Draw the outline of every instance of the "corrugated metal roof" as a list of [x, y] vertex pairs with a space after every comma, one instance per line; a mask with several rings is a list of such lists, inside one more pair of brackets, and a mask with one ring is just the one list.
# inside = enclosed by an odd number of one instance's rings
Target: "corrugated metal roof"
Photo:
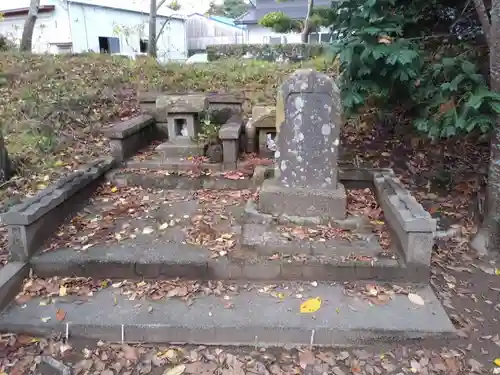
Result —
[[[281, 1], [271, 0], [256, 0], [255, 8], [250, 9], [248, 12], [235, 21], [238, 24], [256, 24], [263, 17], [267, 14], [273, 12], [283, 12], [289, 17], [296, 20], [301, 20], [305, 19], [307, 12], [307, 8], [308, 0], [285, 0]], [[314, 0], [314, 7], [329, 7], [333, 0]]]
[[[68, 2], [73, 3], [83, 4], [91, 6], [103, 7], [134, 12], [140, 13], [149, 14], [149, 9], [150, 5], [149, 1], [134, 1], [112, 0], [67, 0]], [[157, 13], [158, 16], [169, 17], [179, 19], [184, 19], [187, 17], [181, 12], [175, 11], [165, 6], [162, 6]]]
[[[128, 1], [122, 0], [62, 0], [65, 2], [83, 4], [91, 6], [103, 7], [134, 12], [140, 13], [149, 14], [149, 0]], [[12, 0], [0, 0], [0, 11], [29, 7], [30, 3], [30, 0], [16, 0], [15, 6], [12, 6]], [[174, 11], [163, 5], [158, 12], [158, 16], [169, 17], [180, 19], [185, 19], [186, 15], [181, 11]], [[58, 0], [41, 0], [41, 6], [52, 5], [57, 5]]]

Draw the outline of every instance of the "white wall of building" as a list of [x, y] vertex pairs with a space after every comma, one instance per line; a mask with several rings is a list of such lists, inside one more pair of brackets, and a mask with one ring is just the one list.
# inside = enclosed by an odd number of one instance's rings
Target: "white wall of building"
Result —
[[[140, 40], [148, 40], [148, 15], [139, 13], [74, 3], [70, 3], [69, 11], [71, 19], [71, 32], [73, 36], [73, 48], [75, 52], [93, 51], [100, 52], [99, 37], [119, 38], [120, 54], [133, 55], [142, 54], [140, 48]], [[164, 17], [157, 17], [157, 31], [159, 32], [165, 22], [167, 22], [157, 42], [158, 55], [159, 61], [182, 60], [187, 59], [187, 50], [185, 21], [176, 19], [168, 19]]]
[[[148, 38], [148, 14], [123, 10], [55, 0], [44, 0], [41, 5], [55, 5], [54, 12], [40, 14], [35, 26], [33, 38], [33, 53], [48, 53], [69, 52], [78, 53], [90, 51], [100, 52], [99, 43], [99, 37], [119, 38], [120, 54], [133, 55], [140, 55], [140, 40]], [[185, 20], [157, 16], [157, 32], [161, 29], [166, 20], [167, 22], [157, 43], [158, 53], [158, 59], [163, 62], [174, 60], [185, 60], [187, 56], [187, 41]], [[0, 34], [5, 35], [16, 43], [20, 41], [25, 20], [25, 16], [19, 17], [5, 17], [0, 23]]]
[[[33, 52], [38, 53], [46, 53], [44, 52], [54, 53], [58, 52], [57, 44], [66, 44], [71, 42], [68, 17], [67, 12], [62, 4], [57, 1], [42, 1], [42, 5], [55, 5], [55, 11], [48, 13], [40, 13], [34, 29], [33, 38]], [[0, 23], [0, 34], [5, 36], [19, 45], [21, 38], [26, 16], [15, 16], [13, 17], [5, 17]], [[16, 7], [21, 8], [21, 6], [16, 5]]]
[[206, 50], [206, 47], [210, 45], [233, 44], [240, 44], [245, 43], [246, 32], [244, 29], [222, 23], [199, 14], [191, 14], [186, 21], [187, 28], [188, 48], [190, 50]]
[[[278, 33], [269, 28], [267, 28], [257, 24], [258, 25], [247, 25], [247, 39], [249, 44], [280, 44], [301, 43], [301, 37], [300, 33]], [[319, 36], [318, 40], [321, 40], [321, 36], [323, 36], [323, 41], [327, 42], [326, 41], [327, 36], [328, 38], [330, 32], [328, 28], [321, 28], [319, 31]]]

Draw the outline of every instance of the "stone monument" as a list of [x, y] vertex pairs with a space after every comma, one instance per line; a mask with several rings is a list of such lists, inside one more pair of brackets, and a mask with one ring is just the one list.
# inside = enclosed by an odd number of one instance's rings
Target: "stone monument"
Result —
[[278, 93], [276, 112], [277, 148], [275, 153], [276, 163], [275, 178], [265, 181], [261, 187], [258, 206], [261, 212], [274, 215], [285, 215], [307, 217], [318, 217], [326, 219], [344, 219], [346, 212], [346, 193], [343, 185], [339, 183], [337, 163], [339, 146], [339, 138], [342, 125], [341, 112], [340, 92], [333, 80], [324, 74], [309, 69], [297, 71], [284, 82]]

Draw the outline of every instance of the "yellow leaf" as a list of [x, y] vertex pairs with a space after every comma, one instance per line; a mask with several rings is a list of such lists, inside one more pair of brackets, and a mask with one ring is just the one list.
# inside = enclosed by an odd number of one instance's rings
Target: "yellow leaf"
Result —
[[281, 292], [279, 292], [278, 291], [277, 296], [279, 299], [283, 299], [285, 298], [285, 294]]
[[319, 310], [321, 306], [322, 300], [318, 297], [307, 300], [300, 305], [300, 312], [303, 313], [313, 313]]
[[37, 185], [37, 189], [42, 190], [40, 189], [44, 189], [48, 186], [46, 184], [40, 183]]
[[495, 268], [495, 275], [500, 275], [500, 268]]
[[116, 187], [112, 187], [111, 190], [112, 193], [116, 193], [118, 190], [118, 188]]
[[63, 166], [64, 164], [64, 162], [60, 160], [57, 160], [54, 164], [54, 166], [59, 167]]
[[495, 365], [500, 367], [500, 358], [496, 358], [494, 361], [494, 363]]
[[59, 296], [63, 297], [67, 295], [67, 288], [65, 286], [61, 286], [59, 290]]

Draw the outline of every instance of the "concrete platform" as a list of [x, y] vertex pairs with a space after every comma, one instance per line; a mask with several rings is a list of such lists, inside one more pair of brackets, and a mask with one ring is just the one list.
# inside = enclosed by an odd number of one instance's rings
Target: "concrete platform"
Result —
[[[218, 297], [211, 295], [196, 298], [192, 306], [179, 299], [152, 301], [127, 300], [115, 287], [101, 290], [87, 300], [80, 300], [76, 297], [64, 297], [49, 305], [41, 306], [39, 299], [32, 299], [24, 306], [13, 305], [0, 315], [0, 328], [2, 332], [20, 333], [38, 336], [47, 336], [55, 333], [69, 336], [70, 344], [72, 338], [82, 338], [115, 342], [181, 343], [228, 345], [291, 346], [307, 345], [344, 347], [349, 346], [361, 346], [376, 342], [391, 342], [408, 339], [435, 338], [448, 338], [454, 336], [454, 327], [430, 287], [426, 286], [415, 291], [426, 301], [424, 306], [414, 304], [404, 295], [397, 295], [385, 305], [374, 305], [360, 298], [345, 295], [342, 286], [320, 284], [316, 287], [291, 283], [280, 289], [285, 296], [281, 299], [255, 289]], [[319, 297], [323, 299], [322, 307], [313, 314], [299, 314], [299, 306], [306, 298]], [[55, 317], [57, 309], [63, 309], [67, 315], [61, 323]], [[296, 294], [300, 289], [303, 296], [297, 299]]]

